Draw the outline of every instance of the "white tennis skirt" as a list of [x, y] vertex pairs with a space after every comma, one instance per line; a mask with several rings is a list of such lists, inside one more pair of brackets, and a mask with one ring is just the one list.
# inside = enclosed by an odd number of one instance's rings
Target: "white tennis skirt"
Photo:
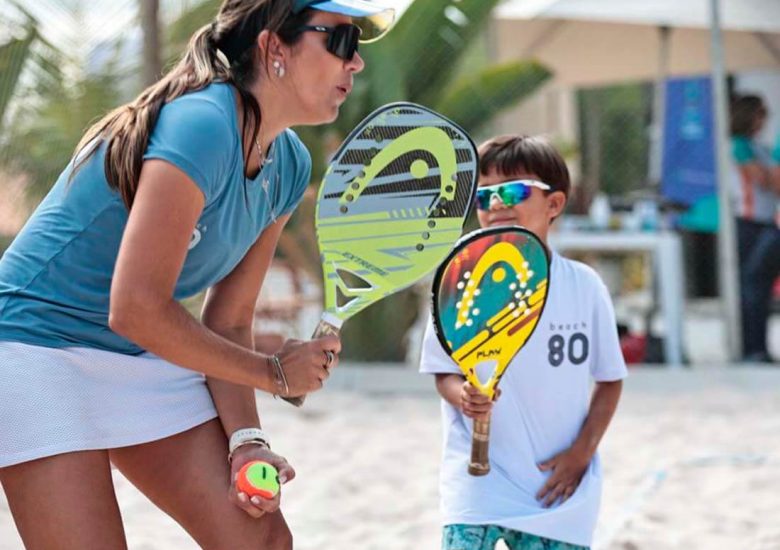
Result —
[[203, 375], [174, 365], [150, 353], [134, 356], [87, 348], [50, 348], [0, 340], [0, 468], [36, 459], [68, 452], [121, 447], [154, 441], [177, 434], [217, 417], [217, 413]]

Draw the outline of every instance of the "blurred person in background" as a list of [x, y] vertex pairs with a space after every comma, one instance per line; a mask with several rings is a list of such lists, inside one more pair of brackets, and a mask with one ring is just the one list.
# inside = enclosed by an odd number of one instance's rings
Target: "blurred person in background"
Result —
[[738, 256], [740, 267], [740, 281], [743, 361], [755, 363], [771, 363], [767, 342], [768, 323], [773, 285], [780, 271], [780, 228], [777, 223], [777, 214], [780, 203], [780, 174], [768, 148], [758, 142], [757, 137], [764, 127], [768, 114], [768, 110], [762, 98], [755, 95], [741, 95], [732, 100], [730, 116], [731, 149], [735, 168], [732, 179], [737, 225]]

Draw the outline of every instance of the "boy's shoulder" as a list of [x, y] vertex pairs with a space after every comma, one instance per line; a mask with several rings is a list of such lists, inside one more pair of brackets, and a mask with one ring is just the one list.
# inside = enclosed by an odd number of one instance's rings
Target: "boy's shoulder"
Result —
[[588, 284], [600, 287], [604, 286], [603, 281], [598, 273], [590, 266], [582, 262], [568, 258], [554, 252], [552, 255], [551, 272], [552, 285], [564, 284], [568, 283], [581, 285], [582, 284]]

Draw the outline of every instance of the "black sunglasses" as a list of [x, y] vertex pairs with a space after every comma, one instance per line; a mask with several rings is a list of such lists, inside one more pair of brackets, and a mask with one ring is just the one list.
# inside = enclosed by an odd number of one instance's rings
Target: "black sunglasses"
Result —
[[327, 33], [328, 37], [326, 48], [328, 52], [346, 61], [351, 61], [358, 49], [360, 36], [362, 31], [357, 25], [351, 24], [341, 24], [333, 27], [319, 26], [303, 26], [298, 29], [303, 32], [308, 31]]

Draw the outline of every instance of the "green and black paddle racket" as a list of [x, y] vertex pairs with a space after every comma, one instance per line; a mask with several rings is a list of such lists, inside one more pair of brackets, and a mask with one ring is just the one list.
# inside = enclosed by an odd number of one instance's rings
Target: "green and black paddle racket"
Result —
[[[445, 258], [459, 237], [474, 200], [478, 171], [478, 157], [475, 145], [463, 129], [440, 115], [422, 106], [410, 103], [395, 103], [384, 106], [367, 117], [345, 140], [331, 162], [319, 190], [316, 212], [316, 229], [324, 276], [325, 309], [313, 337], [339, 333], [343, 322], [376, 301], [411, 285], [430, 272]], [[304, 401], [303, 396], [286, 399], [299, 407]]]

